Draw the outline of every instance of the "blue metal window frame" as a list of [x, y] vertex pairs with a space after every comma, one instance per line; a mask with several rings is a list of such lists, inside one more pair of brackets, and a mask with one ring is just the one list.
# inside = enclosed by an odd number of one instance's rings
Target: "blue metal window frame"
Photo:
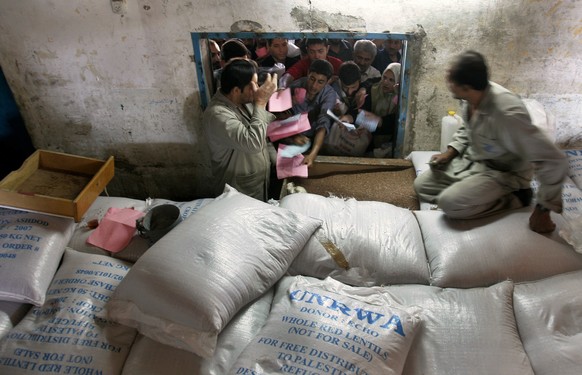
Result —
[[208, 39], [253, 38], [262, 38], [266, 39], [281, 38], [293, 39], [314, 38], [343, 39], [393, 39], [405, 41], [402, 48], [401, 75], [401, 79], [399, 105], [399, 117], [397, 123], [398, 126], [394, 151], [394, 157], [401, 157], [403, 149], [406, 122], [409, 97], [410, 77], [411, 62], [409, 54], [410, 42], [413, 37], [413, 33], [362, 33], [340, 32], [267, 32], [263, 33], [253, 32], [192, 32], [191, 35], [193, 46], [195, 64], [200, 94], [200, 101], [202, 109], [205, 109], [209, 101], [209, 93], [202, 54], [201, 42]]

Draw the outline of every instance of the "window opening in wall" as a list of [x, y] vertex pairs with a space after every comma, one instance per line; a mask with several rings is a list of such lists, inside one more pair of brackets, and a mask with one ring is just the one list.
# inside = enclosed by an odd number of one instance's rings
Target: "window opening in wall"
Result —
[[392, 157], [401, 157], [405, 133], [409, 96], [411, 63], [409, 53], [413, 33], [362, 33], [340, 32], [316, 33], [294, 32], [261, 33], [251, 32], [240, 32], [236, 33], [228, 32], [198, 33], [194, 32], [190, 34], [193, 42], [194, 59], [197, 76], [201, 107], [205, 109], [217, 88], [214, 72], [218, 66], [213, 66], [213, 58], [215, 63], [218, 56], [215, 53], [213, 43], [216, 42], [220, 43], [229, 39], [237, 38], [244, 42], [251, 41], [255, 44], [249, 49], [253, 54], [253, 59], [258, 59], [265, 53], [267, 40], [278, 38], [284, 38], [297, 44], [308, 38], [326, 38], [330, 43], [345, 41], [352, 44], [361, 39], [371, 40], [377, 42], [393, 40], [401, 43], [401, 63], [399, 95], [397, 105], [398, 109], [395, 115], [395, 130], [393, 136], [393, 148]]

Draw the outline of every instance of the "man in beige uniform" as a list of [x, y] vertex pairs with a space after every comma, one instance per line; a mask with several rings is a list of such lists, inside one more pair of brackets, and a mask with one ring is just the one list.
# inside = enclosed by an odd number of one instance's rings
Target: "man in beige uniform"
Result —
[[268, 74], [265, 82], [259, 88], [257, 73], [258, 69], [255, 62], [243, 59], [234, 59], [225, 65], [221, 75], [221, 84], [204, 113], [203, 120], [211, 156], [212, 171], [215, 179], [214, 188], [215, 195], [219, 195], [224, 190], [225, 184], [229, 184], [240, 192], [263, 201], [267, 201], [270, 172], [270, 159], [267, 146], [266, 130], [268, 124], [276, 118], [265, 109], [270, 97], [277, 89], [277, 76]]
[[529, 205], [531, 198], [530, 184], [534, 171], [539, 184], [536, 206], [530, 218], [530, 229], [542, 233], [554, 231], [555, 225], [550, 218], [550, 211], [562, 212], [561, 190], [568, 166], [564, 154], [532, 123], [526, 108], [518, 96], [499, 85], [489, 81], [487, 65], [482, 55], [474, 51], [467, 51], [455, 59], [448, 72], [448, 86], [454, 97], [464, 101], [463, 116], [465, 125], [459, 129], [444, 153], [433, 155], [431, 159], [431, 169], [420, 175], [414, 182], [415, 190], [421, 199], [436, 204], [450, 217], [456, 219], [466, 219], [482, 217], [507, 209], [518, 208]]

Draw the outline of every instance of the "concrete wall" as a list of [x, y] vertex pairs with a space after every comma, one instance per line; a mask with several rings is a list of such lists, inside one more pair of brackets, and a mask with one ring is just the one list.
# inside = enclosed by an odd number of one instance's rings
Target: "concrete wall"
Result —
[[108, 188], [110, 194], [141, 198], [150, 196], [182, 200], [208, 195], [209, 161], [200, 124], [201, 114], [190, 32], [235, 31], [248, 24], [258, 23], [264, 31], [327, 31], [335, 29], [375, 32], [415, 32], [410, 110], [405, 150], [435, 150], [439, 148], [440, 120], [447, 110], [458, 106], [446, 89], [444, 75], [447, 63], [452, 56], [467, 48], [476, 48], [488, 57], [493, 80], [524, 96], [536, 99], [555, 115], [557, 143], [564, 147], [582, 147], [582, 42], [582, 3], [578, 0], [445, 0], [343, 1], [312, 0], [275, 2], [264, 0], [240, 2], [217, 0], [125, 0], [123, 12], [115, 14], [109, 0], [0, 1], [0, 62], [36, 147], [99, 158], [115, 155], [116, 176]]

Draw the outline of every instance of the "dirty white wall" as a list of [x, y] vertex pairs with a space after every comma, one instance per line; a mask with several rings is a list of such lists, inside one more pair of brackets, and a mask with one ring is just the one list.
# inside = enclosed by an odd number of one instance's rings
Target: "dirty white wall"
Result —
[[200, 124], [201, 114], [190, 32], [228, 32], [237, 21], [254, 21], [261, 25], [264, 31], [327, 31], [331, 28], [373, 32], [416, 32], [409, 121], [407, 126], [406, 151], [438, 149], [440, 118], [456, 103], [445, 88], [444, 77], [447, 61], [458, 52], [468, 48], [478, 49], [488, 57], [493, 80], [524, 96], [536, 99], [556, 116], [557, 142], [563, 147], [582, 147], [582, 23], [582, 2], [578, 0], [400, 0], [387, 1], [299, 0], [278, 2], [263, 0], [241, 2], [218, 0], [126, 0], [122, 14], [113, 12], [110, 0], [22, 0], [16, 1], [0, 0], [0, 64], [18, 103], [35, 147], [100, 158], [115, 155], [116, 176], [109, 186], [109, 194], [143, 198], [150, 196], [181, 200], [205, 196], [208, 192], [209, 163]]

